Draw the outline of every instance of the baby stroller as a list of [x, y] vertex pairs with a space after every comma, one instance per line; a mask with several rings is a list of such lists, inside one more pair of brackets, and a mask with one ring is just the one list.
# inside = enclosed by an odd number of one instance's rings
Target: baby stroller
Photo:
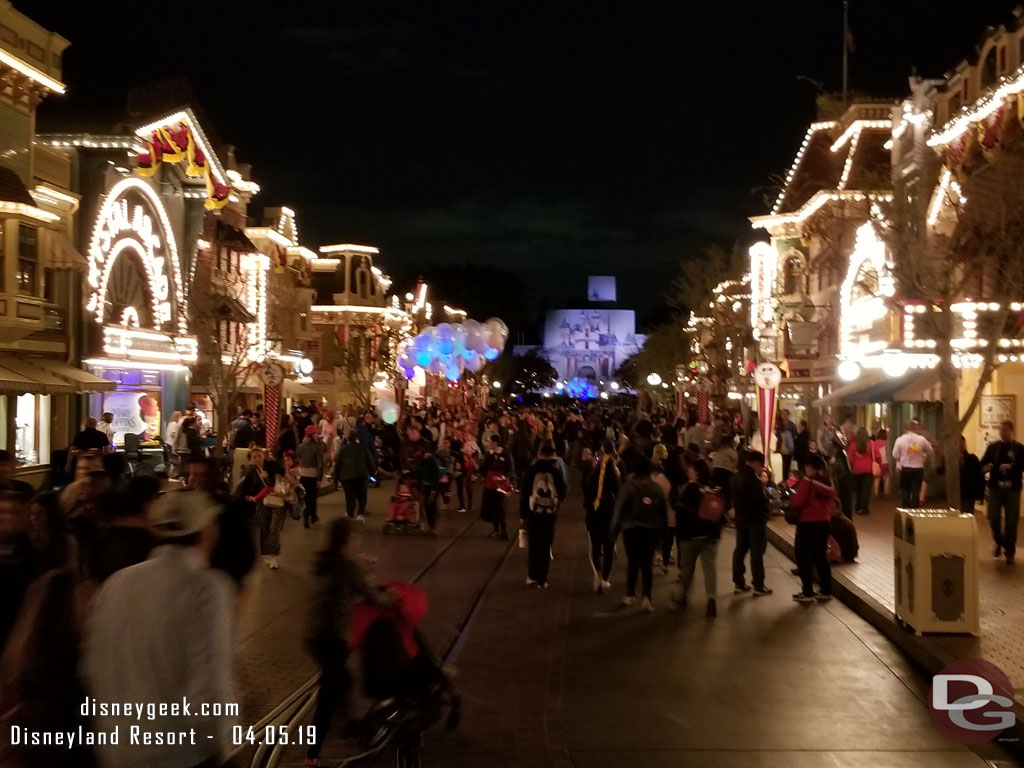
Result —
[[364, 693], [373, 703], [356, 728], [361, 752], [342, 762], [340, 766], [350, 766], [394, 748], [397, 768], [420, 768], [423, 734], [428, 728], [444, 719], [448, 729], [455, 729], [461, 721], [461, 701], [454, 691], [450, 676], [440, 669], [430, 654], [417, 628], [427, 612], [428, 602], [424, 592], [412, 584], [392, 581], [384, 589], [395, 598], [394, 606], [383, 608], [362, 601], [354, 609], [351, 627], [351, 648], [360, 653]]
[[401, 476], [387, 512], [387, 519], [383, 528], [383, 534], [390, 534], [399, 531], [405, 534], [419, 529], [420, 513], [420, 495], [416, 482], [411, 473], [405, 472]]

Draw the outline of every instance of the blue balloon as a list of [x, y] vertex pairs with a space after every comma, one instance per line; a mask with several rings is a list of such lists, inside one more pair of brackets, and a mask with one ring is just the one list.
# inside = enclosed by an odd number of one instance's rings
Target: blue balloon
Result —
[[433, 357], [429, 350], [422, 349], [417, 351], [415, 359], [417, 365], [425, 368], [429, 366]]
[[496, 348], [492, 347], [487, 347], [483, 354], [484, 358], [489, 361], [493, 361], [497, 359], [500, 355], [500, 351]]
[[410, 368], [403, 368], [403, 374], [407, 380], [411, 380], [415, 377], [415, 373], [414, 369]]
[[461, 373], [458, 366], [449, 366], [446, 370], [446, 377], [449, 381], [456, 382], [459, 380]]
[[447, 338], [441, 338], [438, 345], [439, 350], [442, 355], [449, 355], [453, 353], [455, 348], [455, 341], [450, 336]]

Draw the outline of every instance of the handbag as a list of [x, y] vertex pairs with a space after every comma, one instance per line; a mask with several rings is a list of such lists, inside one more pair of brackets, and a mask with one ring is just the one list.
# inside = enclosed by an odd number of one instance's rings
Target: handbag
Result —
[[725, 503], [723, 497], [716, 491], [708, 489], [702, 495], [700, 504], [698, 510], [699, 519], [709, 522], [716, 523], [720, 522], [725, 513]]

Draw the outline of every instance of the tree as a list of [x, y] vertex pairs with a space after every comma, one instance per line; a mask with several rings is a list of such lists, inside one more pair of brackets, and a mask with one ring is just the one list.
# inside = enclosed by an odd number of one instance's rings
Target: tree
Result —
[[401, 375], [397, 368], [397, 350], [406, 333], [404, 326], [385, 322], [361, 327], [353, 325], [343, 341], [336, 337], [330, 362], [356, 400], [357, 405], [364, 410], [369, 409], [372, 404], [372, 388], [380, 373], [384, 373], [388, 384], [393, 388]]
[[[879, 212], [876, 229], [890, 256], [896, 289], [890, 305], [901, 312], [911, 303], [923, 308], [914, 315], [915, 337], [933, 341], [941, 390], [941, 436], [948, 502], [959, 499], [959, 440], [1000, 360], [1001, 341], [1014, 334], [1016, 313], [1011, 306], [1024, 298], [1024, 190], [1019, 182], [1024, 166], [1024, 150], [1019, 139], [974, 172], [962, 175], [962, 187], [931, 151], [920, 154], [920, 172], [909, 182], [896, 181], [892, 203]], [[970, 364], [980, 369], [978, 378], [963, 401], [958, 400], [962, 390], [959, 367]], [[957, 311], [956, 304], [967, 301], [997, 304], [999, 309]]]
[[199, 359], [195, 371], [196, 379], [206, 384], [216, 417], [217, 440], [214, 454], [220, 455], [232, 421], [232, 407], [253, 366], [257, 343], [254, 320], [238, 299], [242, 289], [240, 276], [227, 277], [213, 269], [209, 259], [203, 258], [197, 262], [193, 283], [195, 287], [190, 295], [190, 328], [198, 339]]
[[481, 373], [500, 383], [504, 391], [516, 391], [529, 392], [551, 387], [555, 382], [557, 372], [547, 359], [534, 348], [521, 355], [514, 355], [507, 346], [505, 352], [495, 360], [487, 364]]

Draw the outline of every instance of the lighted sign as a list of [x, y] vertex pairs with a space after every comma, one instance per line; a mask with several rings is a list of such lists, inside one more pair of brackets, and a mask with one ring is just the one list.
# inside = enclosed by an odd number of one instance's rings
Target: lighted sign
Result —
[[125, 178], [118, 182], [106, 196], [98, 214], [88, 252], [90, 294], [86, 309], [93, 313], [97, 323], [122, 322], [127, 318], [137, 319], [140, 308], [122, 309], [122, 315], [115, 318], [105, 318], [108, 305], [108, 290], [112, 269], [121, 255], [135, 256], [142, 265], [154, 329], [160, 329], [176, 320], [178, 332], [184, 333], [186, 329], [178, 253], [168, 217], [156, 192], [145, 182], [136, 178]]

